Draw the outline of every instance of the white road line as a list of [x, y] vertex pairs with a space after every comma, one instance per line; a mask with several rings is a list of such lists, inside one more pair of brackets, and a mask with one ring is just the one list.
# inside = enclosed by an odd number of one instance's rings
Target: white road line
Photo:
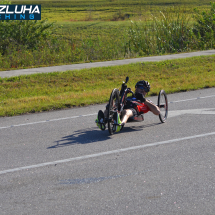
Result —
[[[38, 124], [43, 123], [58, 121], [63, 120], [71, 119], [75, 118], [84, 117], [95, 115], [97, 115], [97, 113], [92, 113], [94, 114], [90, 114], [75, 116], [63, 118], [53, 119], [41, 121], [29, 123], [14, 125], [7, 126], [3, 127], [0, 127], [0, 131], [2, 129], [6, 129], [10, 128], [23, 126], [30, 125]], [[167, 102], [171, 104], [172, 103], [182, 102], [194, 100], [207, 98], [214, 97], [215, 97], [215, 95], [211, 95], [211, 96], [200, 97], [194, 98], [183, 100], [169, 102]]]
[[0, 127], [0, 129], [5, 129], [15, 127], [17, 127], [29, 125], [37, 124], [50, 122], [63, 120], [76, 118], [89, 116], [94, 115], [98, 114], [97, 113], [93, 113], [93, 114], [82, 115], [69, 117], [63, 118], [53, 119], [42, 121], [35, 122], [22, 124], [8, 126], [4, 127]]
[[211, 96], [200, 97], [194, 98], [183, 100], [176, 101], [168, 102], [169, 103], [176, 103], [181, 102], [194, 100], [207, 98], [214, 97], [215, 97], [215, 95], [211, 95]]
[[162, 145], [170, 143], [173, 143], [185, 140], [189, 140], [191, 139], [204, 137], [208, 136], [215, 135], [215, 132], [210, 132], [212, 133], [208, 133], [197, 135], [191, 136], [175, 139], [164, 141], [152, 143], [150, 144], [142, 145], [131, 147], [120, 149], [109, 151], [99, 153], [88, 155], [72, 158], [61, 160], [43, 163], [34, 165], [21, 167], [17, 168], [0, 171], [0, 175], [3, 174], [15, 172], [23, 170], [27, 170], [36, 168], [41, 167], [52, 165], [74, 161], [92, 158], [99, 157], [106, 155], [114, 154], [122, 152], [124, 152], [132, 150], [142, 149], [147, 147], [151, 147], [155, 146]]

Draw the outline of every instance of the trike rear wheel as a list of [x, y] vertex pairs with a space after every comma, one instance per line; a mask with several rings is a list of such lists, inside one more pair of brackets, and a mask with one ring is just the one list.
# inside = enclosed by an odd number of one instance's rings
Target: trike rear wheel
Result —
[[160, 112], [159, 117], [161, 122], [164, 123], [166, 122], [168, 114], [168, 101], [167, 96], [164, 90], [162, 90], [159, 92], [158, 99], [158, 107], [160, 108]]

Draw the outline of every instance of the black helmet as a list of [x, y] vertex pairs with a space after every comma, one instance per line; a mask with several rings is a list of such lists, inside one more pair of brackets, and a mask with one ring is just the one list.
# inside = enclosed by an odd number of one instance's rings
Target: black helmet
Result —
[[135, 88], [138, 88], [143, 89], [147, 92], [151, 91], [150, 90], [150, 86], [149, 82], [142, 80], [144, 81], [140, 81], [136, 83]]

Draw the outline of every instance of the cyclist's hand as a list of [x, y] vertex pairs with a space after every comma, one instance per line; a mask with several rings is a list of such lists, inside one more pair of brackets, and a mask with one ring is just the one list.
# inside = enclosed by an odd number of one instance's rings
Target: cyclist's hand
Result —
[[145, 102], [146, 100], [142, 94], [140, 93], [136, 93], [135, 96], [137, 99], [138, 100], [142, 101], [140, 102]]

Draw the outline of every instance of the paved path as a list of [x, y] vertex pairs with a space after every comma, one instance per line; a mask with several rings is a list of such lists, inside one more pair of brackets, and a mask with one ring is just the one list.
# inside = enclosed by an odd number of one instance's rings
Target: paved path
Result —
[[175, 59], [180, 58], [184, 58], [197, 56], [210, 55], [215, 54], [215, 50], [206, 50], [208, 51], [203, 51], [187, 53], [168, 55], [158, 56], [148, 57], [129, 59], [122, 60], [108, 61], [102, 62], [88, 63], [78, 64], [66, 65], [49, 67], [45, 67], [28, 69], [5, 71], [0, 72], [0, 78], [9, 77], [23, 75], [27, 75], [37, 73], [46, 73], [59, 71], [63, 71], [80, 69], [98, 67], [103, 67], [121, 65], [133, 63], [142, 62], [149, 62], [167, 60]]
[[[214, 215], [215, 207], [215, 185], [214, 181], [215, 175], [215, 130], [214, 126], [215, 112], [215, 88], [178, 93], [168, 95], [169, 103], [169, 114], [167, 122], [162, 124], [157, 116], [147, 112], [144, 122], [129, 122], [121, 132], [110, 136], [108, 131], [100, 131], [94, 123], [97, 111], [104, 108], [104, 104], [78, 108], [1, 118], [0, 124], [0, 215], [7, 215], [21, 214], [48, 215], [52, 214], [75, 215], [97, 214], [101, 215], [114, 214], [124, 215], [137, 214], [182, 215], [180, 214]], [[149, 98], [156, 103], [157, 96]]]

